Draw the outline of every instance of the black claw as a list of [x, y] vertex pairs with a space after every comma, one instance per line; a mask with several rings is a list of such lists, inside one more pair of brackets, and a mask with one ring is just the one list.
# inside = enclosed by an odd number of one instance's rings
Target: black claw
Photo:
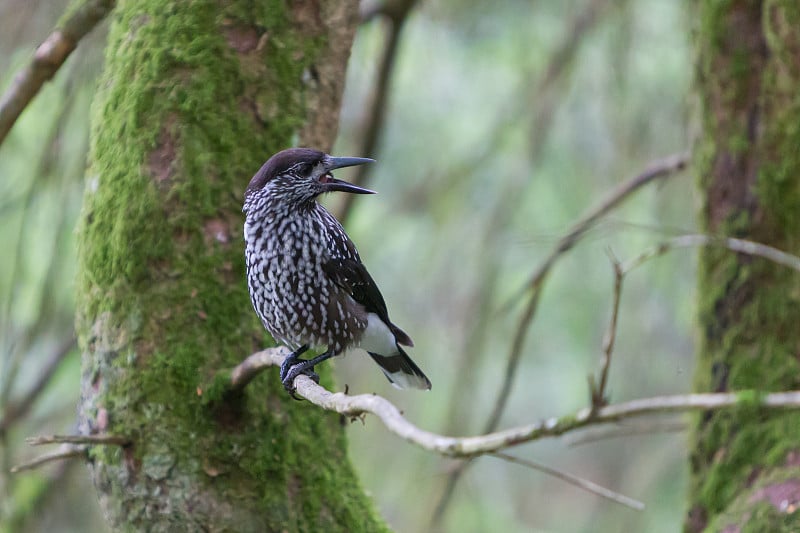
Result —
[[317, 384], [321, 381], [319, 375], [314, 372], [314, 366], [333, 356], [334, 352], [330, 350], [323, 354], [308, 360], [299, 359], [298, 355], [307, 349], [307, 346], [304, 347], [286, 357], [281, 365], [280, 372], [280, 377], [283, 385], [287, 392], [296, 400], [301, 400], [295, 394], [295, 389], [294, 382], [296, 377], [301, 374], [306, 375]]
[[[294, 382], [296, 377], [302, 374], [307, 376], [315, 382], [319, 383], [320, 379], [318, 374], [314, 372], [313, 367], [309, 365], [307, 360], [295, 359], [291, 360], [287, 357], [281, 366], [280, 377], [284, 387], [295, 400], [301, 400], [295, 394], [295, 389]], [[286, 364], [289, 360], [289, 365]]]
[[296, 395], [296, 389], [294, 385], [294, 381], [297, 376], [301, 374], [306, 375], [316, 383], [319, 384], [320, 379], [318, 374], [311, 369], [306, 369], [305, 371], [299, 372], [289, 379], [283, 382], [284, 388], [290, 395], [294, 400], [301, 401], [304, 399]]
[[297, 364], [298, 359], [292, 355], [285, 358], [281, 365], [279, 373], [280, 378], [285, 387], [287, 385], [287, 381], [291, 385], [292, 381], [288, 381], [288, 376], [291, 370], [291, 368]]
[[296, 399], [297, 399], [294, 393], [294, 379], [298, 374], [297, 372], [291, 376], [291, 372], [294, 367], [305, 363], [305, 361], [298, 358], [308, 349], [308, 345], [303, 345], [291, 353], [285, 358], [280, 367], [279, 376], [286, 390]]

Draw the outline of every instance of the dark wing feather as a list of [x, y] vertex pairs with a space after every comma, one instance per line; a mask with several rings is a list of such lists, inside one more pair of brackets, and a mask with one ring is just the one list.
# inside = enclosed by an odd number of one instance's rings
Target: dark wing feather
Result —
[[354, 300], [364, 306], [367, 312], [375, 313], [382, 321], [388, 325], [400, 345], [413, 346], [413, 342], [408, 335], [390, 321], [385, 301], [376, 284], [362, 263], [356, 259], [346, 258], [331, 258], [322, 265], [324, 271], [334, 283], [346, 290]]

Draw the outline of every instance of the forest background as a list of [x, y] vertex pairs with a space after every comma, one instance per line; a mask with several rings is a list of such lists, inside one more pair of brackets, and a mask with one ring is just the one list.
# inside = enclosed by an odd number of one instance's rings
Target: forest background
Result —
[[[337, 382], [355, 392], [376, 392], [392, 400], [415, 424], [438, 433], [467, 436], [481, 431], [492, 411], [517, 327], [520, 289], [570, 226], [618, 184], [644, 171], [653, 161], [686, 152], [692, 140], [692, 21], [685, 3], [660, 1], [454, 2], [422, 2], [405, 16], [387, 91], [385, 120], [370, 153], [362, 153], [384, 44], [392, 26], [379, 16], [360, 24], [349, 64], [336, 155], [371, 155], [378, 160], [368, 179], [379, 196], [356, 199], [346, 227], [384, 293], [394, 319], [415, 338], [414, 357], [434, 382], [431, 393], [395, 392], [362, 353], [336, 361]], [[106, 22], [90, 35], [23, 115], [0, 150], [0, 245], [7, 259], [0, 261], [0, 405], [25, 408], [0, 434], [0, 523], [10, 530], [102, 531], [105, 527], [86, 468], [78, 461], [58, 463], [30, 473], [8, 475], [9, 467], [37, 454], [23, 440], [32, 435], [75, 432], [75, 412], [79, 397], [80, 355], [73, 341], [76, 258], [75, 229], [83, 194], [92, 100], [101, 68]], [[436, 518], [455, 461], [420, 450], [391, 435], [373, 418], [349, 427], [350, 456], [366, 489], [373, 495], [384, 518], [399, 531], [422, 531], [435, 520], [447, 530], [675, 531], [686, 515], [688, 476], [685, 417], [657, 422], [648, 433], [573, 445], [571, 437], [544, 440], [517, 450], [519, 455], [575, 474], [647, 503], [646, 511], [632, 511], [550, 477], [492, 457], [476, 459], [456, 486], [443, 512]], [[696, 185], [690, 173], [678, 173], [641, 190], [590, 230], [551, 272], [517, 369], [508, 405], [498, 422], [502, 428], [572, 412], [588, 404], [587, 375], [598, 369], [612, 309], [613, 271], [609, 255], [628, 260], [670, 237], [695, 231]], [[679, 249], [647, 263], [626, 277], [608, 389], [611, 401], [688, 392], [692, 389], [696, 251]], [[0, 6], [0, 82], [5, 88], [63, 13], [66, 2], [6, 0]], [[325, 202], [335, 208], [341, 199], [331, 195]]]

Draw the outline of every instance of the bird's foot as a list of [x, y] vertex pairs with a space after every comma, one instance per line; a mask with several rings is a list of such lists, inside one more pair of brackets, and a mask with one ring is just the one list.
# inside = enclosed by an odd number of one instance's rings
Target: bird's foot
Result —
[[280, 369], [280, 377], [285, 390], [296, 400], [302, 399], [297, 397], [295, 393], [296, 388], [294, 384], [295, 378], [302, 374], [307, 376], [317, 383], [319, 383], [320, 379], [318, 374], [314, 372], [312, 362], [307, 360], [299, 359], [296, 357], [289, 356], [283, 362]]
[[[279, 375], [284, 387], [294, 399], [300, 400], [294, 393], [294, 380], [302, 371], [296, 371], [291, 375], [289, 375], [293, 368], [306, 362], [306, 361], [298, 358], [310, 347], [307, 345], [302, 345], [287, 356], [281, 364]], [[306, 374], [313, 379], [315, 379], [313, 375], [313, 366], [310, 374]], [[318, 383], [318, 375], [316, 379]]]
[[305, 360], [298, 359], [298, 353], [294, 352], [284, 359], [280, 371], [281, 380], [285, 388], [294, 399], [300, 399], [294, 394], [295, 390], [294, 381], [298, 375], [303, 374], [311, 378], [314, 382], [318, 384], [320, 380], [319, 376], [314, 372], [314, 367], [324, 361], [332, 357], [336, 354], [333, 349], [329, 348], [326, 352], [311, 359]]

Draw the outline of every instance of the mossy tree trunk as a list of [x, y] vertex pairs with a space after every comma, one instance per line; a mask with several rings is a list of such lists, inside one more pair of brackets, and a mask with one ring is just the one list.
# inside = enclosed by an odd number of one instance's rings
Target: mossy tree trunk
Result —
[[[730, 0], [691, 2], [699, 24], [696, 34], [698, 92], [701, 101], [702, 133], [696, 148], [696, 168], [703, 198], [701, 221], [709, 234], [738, 237], [765, 243], [794, 254], [800, 254], [800, 4], [795, 0]], [[800, 276], [795, 271], [767, 262], [714, 247], [701, 251], [699, 278], [700, 345], [696, 382], [697, 391], [779, 390], [800, 389]], [[690, 508], [686, 531], [800, 531], [800, 413], [743, 408], [735, 411], [708, 413], [699, 418], [692, 436]]]
[[123, 0], [116, 7], [93, 119], [92, 150], [80, 235], [77, 326], [83, 355], [82, 431], [129, 436], [131, 447], [95, 447], [91, 452], [91, 469], [105, 514], [114, 529], [148, 531], [379, 531], [386, 528], [361, 489], [348, 460], [344, 430], [338, 417], [287, 397], [273, 371], [259, 377], [238, 396], [222, 395], [215, 375], [267, 344], [268, 339], [250, 307], [244, 276], [241, 202], [246, 184], [265, 158], [296, 141], [328, 150], [334, 138], [346, 63], [357, 20], [357, 1], [203, 0], [191, 1]]

